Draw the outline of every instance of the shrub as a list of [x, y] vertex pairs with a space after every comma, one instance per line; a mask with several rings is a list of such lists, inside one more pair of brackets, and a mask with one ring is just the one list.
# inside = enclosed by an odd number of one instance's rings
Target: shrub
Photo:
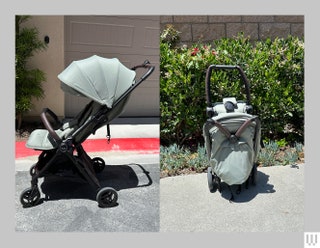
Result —
[[[179, 47], [174, 46], [178, 33], [174, 33], [171, 26], [170, 32], [175, 39], [171, 42], [167, 35], [161, 36], [160, 49], [160, 104], [161, 112], [160, 133], [161, 143], [165, 145], [176, 143], [180, 145], [195, 145], [195, 143], [203, 143], [202, 126], [206, 119], [205, 78], [207, 67], [212, 64], [238, 65], [242, 67], [250, 83], [251, 97], [255, 112], [260, 118], [262, 123], [262, 137], [277, 140], [284, 138], [291, 142], [297, 141], [302, 142], [304, 130], [304, 45], [303, 40], [292, 36], [280, 39], [251, 42], [249, 37], [245, 37], [241, 34], [234, 38], [223, 38], [215, 41], [211, 44], [196, 43], [189, 47], [185, 46]], [[238, 99], [244, 100], [244, 87], [238, 76], [232, 72], [218, 71], [212, 75], [211, 81], [212, 97], [213, 102], [220, 102], [223, 97], [234, 96]]]
[[38, 38], [38, 30], [35, 28], [30, 28], [22, 27], [22, 24], [30, 18], [30, 16], [15, 16], [16, 26], [16, 58], [15, 62], [16, 74], [16, 79], [15, 83], [16, 95], [15, 103], [16, 117], [18, 122], [17, 129], [20, 129], [23, 114], [28, 111], [32, 108], [32, 100], [34, 97], [38, 99], [44, 97], [44, 92], [42, 88], [42, 84], [46, 79], [45, 73], [38, 69], [31, 69], [27, 67], [27, 63], [30, 58], [34, 55], [34, 53], [46, 49], [46, 44]]

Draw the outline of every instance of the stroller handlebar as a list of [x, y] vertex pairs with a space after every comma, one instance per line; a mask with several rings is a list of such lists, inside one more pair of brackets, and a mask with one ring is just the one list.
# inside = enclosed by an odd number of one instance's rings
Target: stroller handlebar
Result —
[[210, 65], [207, 70], [206, 75], [206, 90], [207, 106], [210, 107], [211, 107], [211, 100], [210, 81], [213, 69], [214, 70], [238, 70], [240, 74], [241, 78], [245, 85], [246, 92], [247, 104], [249, 105], [251, 104], [250, 89], [250, 85], [248, 80], [244, 72], [240, 66], [236, 65]]
[[135, 70], [139, 68], [146, 68], [148, 69], [146, 73], [145, 74], [141, 76], [140, 80], [141, 82], [143, 81], [150, 76], [153, 71], [154, 71], [155, 67], [156, 66], [152, 66], [148, 60], [145, 60], [143, 64], [135, 66], [132, 68], [130, 69]]

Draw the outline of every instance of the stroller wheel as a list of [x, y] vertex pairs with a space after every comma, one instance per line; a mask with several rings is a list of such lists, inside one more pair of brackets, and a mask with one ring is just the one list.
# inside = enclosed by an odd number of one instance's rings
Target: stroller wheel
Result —
[[105, 167], [105, 162], [102, 158], [98, 157], [96, 157], [92, 159], [93, 168], [96, 173], [99, 173], [103, 171]]
[[118, 196], [117, 191], [110, 187], [106, 187], [101, 189], [100, 189], [98, 193], [97, 194], [96, 199], [100, 207], [104, 208], [111, 207], [115, 206], [117, 204]]
[[209, 191], [212, 193], [213, 193], [218, 189], [220, 193], [221, 191], [221, 187], [220, 183], [221, 183], [220, 179], [216, 174], [212, 174], [212, 167], [208, 167], [207, 175]]
[[256, 162], [253, 166], [251, 174], [251, 181], [253, 185], [256, 185], [257, 183], [257, 174], [258, 176], [257, 169], [257, 165]]
[[212, 194], [215, 190], [213, 189], [215, 188], [214, 185], [214, 177], [212, 173], [212, 168], [210, 167], [208, 167], [207, 174], [208, 184], [209, 190]]
[[31, 176], [34, 176], [36, 173], [36, 169], [37, 171], [36, 166], [36, 164], [33, 164], [30, 169], [29, 172]]
[[36, 206], [40, 199], [40, 192], [37, 186], [36, 186], [25, 189], [21, 194], [20, 197], [20, 201], [23, 206], [23, 207], [27, 208], [28, 207]]

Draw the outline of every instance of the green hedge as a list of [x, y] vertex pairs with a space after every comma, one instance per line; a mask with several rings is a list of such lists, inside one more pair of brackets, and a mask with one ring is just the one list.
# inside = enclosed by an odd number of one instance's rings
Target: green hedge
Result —
[[[279, 38], [272, 40], [258, 41], [254, 42], [240, 34], [234, 38], [223, 38], [215, 41], [211, 44], [194, 44], [190, 47], [175, 47], [174, 43], [178, 38], [178, 33], [170, 26], [161, 34], [160, 53], [160, 103], [161, 113], [160, 132], [161, 144], [166, 145], [175, 143], [179, 145], [190, 145], [203, 142], [202, 127], [206, 119], [205, 76], [207, 67], [213, 64], [236, 65], [241, 66], [250, 82], [251, 100], [255, 112], [260, 118], [262, 122], [262, 139], [267, 140], [276, 140], [285, 138], [289, 142], [303, 142], [304, 138], [304, 41], [296, 37]], [[245, 100], [243, 82], [232, 72], [217, 71], [211, 77], [213, 97], [213, 102], [220, 102], [223, 97], [230, 96]]]

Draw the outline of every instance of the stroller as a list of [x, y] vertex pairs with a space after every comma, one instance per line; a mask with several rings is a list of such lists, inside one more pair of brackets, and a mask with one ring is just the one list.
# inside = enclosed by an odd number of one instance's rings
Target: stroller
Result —
[[[155, 68], [147, 61], [130, 69], [124, 66], [117, 58], [109, 59], [95, 55], [82, 60], [74, 61], [61, 73], [58, 76], [61, 82], [61, 87], [63, 91], [74, 95], [87, 97], [91, 100], [77, 116], [70, 120], [60, 121], [54, 112], [48, 108], [44, 108], [40, 116], [43, 123], [46, 129], [37, 129], [32, 132], [26, 144], [28, 148], [42, 151], [38, 158], [38, 162], [31, 166], [30, 170], [31, 180], [31, 186], [23, 191], [20, 196], [20, 201], [23, 207], [31, 207], [37, 205], [40, 200], [40, 192], [38, 186], [38, 179], [45, 176], [55, 174], [64, 170], [73, 171], [95, 188], [97, 193], [96, 200], [100, 207], [111, 207], [117, 204], [118, 196], [117, 191], [111, 187], [101, 187], [96, 175], [104, 169], [105, 165], [105, 161], [100, 157], [90, 158], [83, 148], [82, 143], [92, 134], [98, 129], [105, 125], [107, 126], [107, 137], [110, 141], [110, 134], [109, 123], [115, 118], [120, 115], [126, 104], [132, 92], [138, 85], [149, 77]], [[140, 78], [136, 80], [136, 69], [141, 68], [146, 71]], [[51, 123], [47, 116], [50, 116]]]
[[[231, 188], [232, 185], [238, 185], [236, 193], [239, 194], [241, 191], [241, 186], [244, 182], [247, 188], [250, 181], [255, 185], [257, 178], [257, 155], [260, 149], [261, 126], [259, 118], [252, 114], [253, 110], [250, 97], [249, 83], [247, 78], [240, 66], [220, 65], [210, 65], [207, 70], [206, 75], [206, 88], [207, 114], [209, 118], [203, 126], [203, 133], [207, 155], [209, 160], [209, 166], [207, 172], [208, 185], [210, 192], [214, 192], [218, 189], [221, 194], [221, 181], [228, 185], [231, 193], [231, 201], [234, 197]], [[214, 69], [216, 74], [218, 70], [237, 70], [236, 74], [240, 73], [240, 80], [244, 83], [245, 89], [246, 101], [237, 100], [235, 97], [225, 97], [222, 102], [212, 103], [211, 98], [212, 93], [210, 86], [211, 76]]]

